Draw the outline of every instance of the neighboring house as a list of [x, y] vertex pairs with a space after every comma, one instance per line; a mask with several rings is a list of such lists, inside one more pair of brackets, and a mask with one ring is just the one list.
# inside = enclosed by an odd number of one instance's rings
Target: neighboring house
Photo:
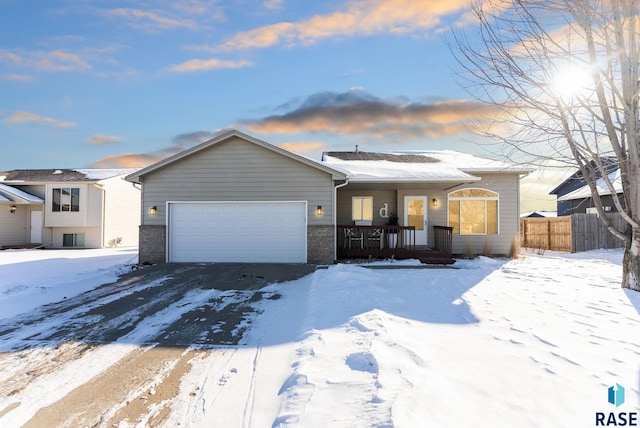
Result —
[[[576, 213], [596, 213], [596, 205], [589, 186], [586, 184], [576, 189], [557, 198], [558, 205], [562, 204], [567, 207], [564, 211], [564, 215]], [[602, 205], [605, 212], [617, 212], [618, 210], [613, 201], [613, 193], [624, 204], [623, 192], [621, 178], [621, 171], [617, 168], [608, 174], [608, 178], [613, 188], [613, 192], [602, 177], [596, 181], [596, 187], [601, 200]]]
[[[434, 245], [436, 239], [430, 228], [440, 225], [453, 232], [453, 249], [454, 253], [490, 251], [494, 254], [508, 254], [514, 241], [519, 235], [519, 178], [529, 170], [450, 151], [403, 154], [347, 153], [325, 153], [321, 163], [236, 131], [230, 131], [129, 175], [126, 179], [142, 185], [142, 223], [140, 229], [140, 262], [262, 262], [333, 263], [347, 243], [353, 247], [387, 249], [392, 256], [404, 244], [426, 247]], [[359, 242], [345, 241], [345, 229], [350, 225], [359, 233], [380, 231], [383, 235], [361, 237]], [[399, 226], [386, 226], [393, 214], [399, 215]], [[391, 244], [390, 235], [395, 227], [401, 232]]]
[[0, 174], [0, 248], [41, 245], [47, 248], [98, 248], [114, 246], [138, 246], [140, 215], [140, 188], [124, 180], [125, 175], [132, 173], [135, 169], [52, 169], [48, 170], [15, 170]]
[[[557, 196], [557, 209], [556, 211], [558, 216], [565, 216], [577, 213], [586, 213], [588, 208], [593, 208], [594, 206], [590, 191], [580, 170], [578, 170], [550, 192], [549, 194]], [[608, 175], [614, 173], [618, 170], [616, 158], [603, 158], [602, 162]], [[615, 210], [610, 196], [611, 194], [605, 186], [601, 189], [608, 193], [601, 193], [601, 195], [610, 195], [603, 199], [603, 206], [611, 206], [610, 210]], [[601, 175], [596, 175], [600, 179]]]

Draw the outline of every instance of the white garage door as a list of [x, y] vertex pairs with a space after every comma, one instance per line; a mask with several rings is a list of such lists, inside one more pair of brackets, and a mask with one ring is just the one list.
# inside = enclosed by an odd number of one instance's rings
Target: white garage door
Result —
[[209, 202], [201, 203], [173, 202], [169, 203], [168, 260], [174, 262], [280, 262], [303, 263], [307, 261], [307, 238], [307, 211], [306, 202]]

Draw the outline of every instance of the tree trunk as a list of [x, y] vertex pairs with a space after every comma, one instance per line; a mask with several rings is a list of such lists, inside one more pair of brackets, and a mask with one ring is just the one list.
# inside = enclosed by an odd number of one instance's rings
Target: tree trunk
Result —
[[634, 228], [632, 231], [631, 239], [625, 247], [623, 259], [623, 267], [622, 288], [628, 288], [636, 291], [640, 291], [640, 229]]

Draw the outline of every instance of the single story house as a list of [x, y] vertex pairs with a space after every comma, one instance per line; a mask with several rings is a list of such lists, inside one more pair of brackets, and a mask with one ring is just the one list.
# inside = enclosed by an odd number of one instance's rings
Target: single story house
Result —
[[436, 151], [404, 153], [327, 152], [319, 162], [233, 130], [128, 175], [125, 179], [142, 186], [142, 219], [140, 229], [140, 262], [281, 262], [327, 264], [343, 256], [408, 256], [407, 249], [425, 251], [438, 245], [438, 234], [432, 226], [439, 226], [449, 237], [449, 251], [500, 254], [508, 254], [519, 235], [519, 179], [530, 170], [504, 163], [450, 151]]
[[0, 247], [42, 246], [48, 248], [99, 248], [117, 246], [138, 246], [140, 216], [140, 188], [124, 180], [125, 176], [132, 173], [136, 169], [35, 169], [31, 170], [15, 170], [0, 174]]

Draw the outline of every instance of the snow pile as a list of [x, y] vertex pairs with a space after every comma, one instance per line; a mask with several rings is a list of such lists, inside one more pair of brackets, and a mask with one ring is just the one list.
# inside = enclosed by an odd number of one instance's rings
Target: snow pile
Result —
[[68, 298], [94, 288], [99, 285], [116, 281], [119, 275], [127, 271], [127, 266], [137, 262], [137, 248], [118, 248], [116, 249], [59, 250], [8, 250], [0, 251], [0, 319], [7, 318], [29, 311], [39, 306]]

